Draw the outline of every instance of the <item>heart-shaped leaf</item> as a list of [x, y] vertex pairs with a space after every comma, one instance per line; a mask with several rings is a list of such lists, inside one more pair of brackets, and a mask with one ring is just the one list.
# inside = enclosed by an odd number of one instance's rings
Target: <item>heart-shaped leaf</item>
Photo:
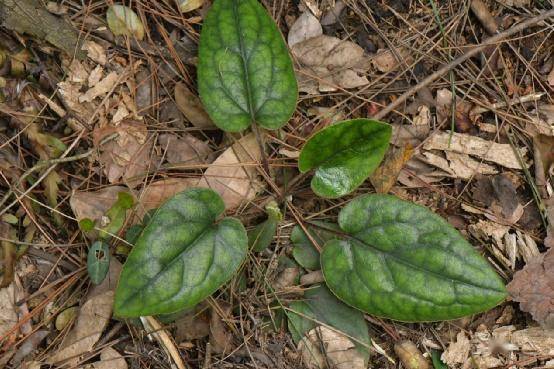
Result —
[[217, 126], [226, 131], [235, 132], [242, 131], [254, 123], [268, 129], [277, 129], [284, 125], [295, 109], [297, 96], [297, 85], [290, 56], [283, 38], [272, 18], [257, 0], [216, 0], [205, 18], [200, 39], [198, 69], [198, 86], [201, 99], [208, 113]]
[[490, 266], [457, 231], [444, 220], [424, 207], [387, 195], [364, 195], [353, 200], [340, 212], [338, 221], [342, 231], [351, 236], [347, 239], [327, 241], [321, 256], [322, 269], [328, 286], [340, 299], [353, 306], [370, 314], [402, 321], [432, 321], [453, 319], [483, 311], [493, 307], [505, 298], [506, 291], [502, 281]]
[[109, 269], [110, 260], [110, 256], [108, 244], [104, 241], [97, 241], [93, 243], [88, 252], [87, 261], [87, 269], [89, 277], [94, 284], [99, 284], [103, 281], [107, 274]]
[[306, 172], [312, 169], [316, 169], [311, 185], [314, 192], [321, 197], [336, 198], [348, 194], [358, 187], [376, 169], [383, 158], [388, 147], [392, 129], [390, 125], [377, 121], [365, 119], [355, 119], [341, 122], [323, 129], [310, 138], [303, 148], [299, 158], [299, 168], [301, 172]]
[[121, 317], [133, 317], [160, 314], [169, 314], [195, 305], [215, 291], [232, 277], [246, 257], [248, 241], [245, 229], [237, 219], [225, 218], [216, 222], [217, 218], [223, 213], [225, 206], [219, 195], [212, 190], [195, 188], [177, 194], [158, 209], [138, 238], [123, 268], [116, 292], [115, 303], [115, 315]]
[[353, 341], [358, 351], [363, 355], [366, 362], [369, 358], [368, 346], [370, 345], [370, 341], [367, 324], [361, 312], [346, 305], [339, 300], [324, 286], [319, 286], [307, 290], [304, 294], [304, 300], [291, 302], [287, 313], [288, 319], [288, 327], [293, 339], [297, 345], [303, 337], [307, 333], [317, 326], [323, 324], [327, 325], [343, 333]]
[[[294, 246], [292, 252], [293, 257], [304, 269], [317, 270], [321, 269], [320, 262], [320, 254], [315, 248], [306, 234], [298, 224], [293, 229], [290, 236], [290, 239]], [[318, 221], [314, 221], [307, 225], [307, 229], [311, 236], [318, 244], [321, 248], [328, 240], [336, 238], [340, 240], [340, 228], [337, 224], [333, 223]]]

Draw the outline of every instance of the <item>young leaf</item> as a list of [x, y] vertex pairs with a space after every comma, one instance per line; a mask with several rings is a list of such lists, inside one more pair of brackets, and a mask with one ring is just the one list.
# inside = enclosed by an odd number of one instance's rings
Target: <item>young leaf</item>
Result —
[[208, 113], [216, 125], [224, 131], [235, 132], [242, 131], [254, 123], [268, 129], [277, 129], [284, 125], [295, 109], [298, 90], [291, 59], [284, 40], [272, 18], [257, 0], [216, 0], [205, 18], [200, 39], [198, 69], [198, 86], [201, 99]]
[[424, 207], [387, 195], [365, 195], [352, 200], [339, 214], [339, 225], [344, 232], [351, 236], [347, 239], [327, 241], [321, 256], [322, 269], [327, 284], [336, 296], [350, 305], [371, 314], [401, 321], [432, 321], [453, 319], [484, 311], [495, 306], [505, 298], [506, 290], [502, 281], [490, 266], [455, 229], [444, 220]]
[[109, 269], [110, 259], [110, 253], [109, 248], [107, 243], [103, 241], [97, 241], [93, 243], [88, 252], [87, 261], [87, 268], [89, 277], [94, 284], [99, 284], [103, 281], [107, 274]]
[[79, 221], [79, 226], [82, 231], [87, 232], [92, 231], [94, 228], [95, 224], [93, 220], [89, 218], [84, 218]]
[[208, 189], [194, 188], [177, 194], [158, 209], [140, 235], [127, 259], [121, 274], [115, 297], [115, 315], [121, 317], [133, 317], [171, 313], [193, 306], [211, 294], [230, 279], [239, 268], [247, 253], [247, 237], [245, 229], [237, 219], [227, 218], [215, 222], [225, 209], [224, 203], [216, 192]]
[[[292, 252], [294, 258], [303, 268], [311, 270], [318, 270], [321, 268], [320, 263], [320, 254], [314, 247], [304, 231], [298, 225], [293, 228], [290, 237], [290, 239], [294, 246]], [[340, 231], [340, 227], [336, 224], [328, 222], [314, 221], [307, 225], [308, 232], [321, 247], [330, 239], [341, 239], [340, 234], [334, 231]]]
[[127, 210], [132, 208], [134, 204], [134, 198], [128, 193], [123, 191], [118, 193], [118, 199], [114, 205], [106, 212], [106, 216], [109, 222], [106, 226], [101, 229], [98, 236], [102, 239], [107, 239], [118, 232], [124, 224]]
[[265, 250], [271, 243], [276, 232], [278, 224], [282, 219], [282, 215], [278, 206], [273, 200], [266, 207], [266, 211], [268, 215], [268, 219], [256, 226], [253, 230], [248, 233], [249, 247], [251, 249], [258, 252]]
[[140, 19], [137, 15], [131, 8], [121, 5], [113, 5], [108, 10], [106, 16], [108, 25], [110, 29], [115, 36], [122, 35], [135, 36], [138, 40], [142, 40], [144, 37], [144, 27]]
[[388, 147], [392, 129], [390, 125], [377, 121], [365, 119], [355, 119], [341, 122], [323, 129], [310, 138], [301, 151], [299, 159], [299, 168], [301, 172], [306, 172], [312, 169], [316, 169], [311, 185], [314, 192], [321, 197], [336, 198], [348, 194], [358, 187], [376, 169], [383, 158]]
[[366, 363], [369, 358], [369, 352], [367, 347], [370, 343], [367, 324], [361, 312], [344, 304], [339, 300], [324, 286], [318, 286], [308, 290], [304, 293], [304, 300], [300, 301], [295, 301], [290, 304], [288, 314], [288, 327], [293, 339], [297, 345], [305, 334], [310, 331], [321, 323], [325, 324], [355, 339], [360, 342], [354, 341], [357, 349], [364, 357]]

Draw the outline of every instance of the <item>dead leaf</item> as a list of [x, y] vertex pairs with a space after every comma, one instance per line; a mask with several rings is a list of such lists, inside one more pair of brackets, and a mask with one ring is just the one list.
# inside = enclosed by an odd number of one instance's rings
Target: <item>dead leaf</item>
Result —
[[[469, 103], [461, 97], [456, 96], [455, 107], [455, 130], [458, 132], [467, 133], [473, 126], [473, 124], [470, 115], [473, 105]], [[437, 120], [441, 122], [446, 120], [451, 121], [453, 97], [452, 91], [448, 89], [441, 89], [437, 91], [436, 98]]]
[[397, 57], [390, 49], [386, 49], [384, 50], [378, 50], [376, 55], [372, 56], [371, 61], [376, 69], [383, 73], [387, 73], [391, 72], [395, 70], [404, 63], [408, 65], [414, 60], [408, 50], [402, 49], [397, 49], [396, 52], [398, 54], [399, 60]]
[[[510, 144], [501, 144], [494, 142], [485, 140], [481, 138], [460, 133], [451, 133], [447, 131], [438, 131], [436, 134], [432, 135], [428, 141], [424, 145], [424, 150], [433, 150], [450, 151], [462, 154], [466, 154], [480, 158], [487, 161], [492, 162], [511, 169], [522, 169], [517, 156]], [[526, 154], [528, 150], [524, 147], [518, 148], [518, 151], [523, 158]]]
[[547, 77], [547, 81], [550, 86], [554, 87], [554, 66], [550, 72]]
[[460, 331], [457, 335], [456, 342], [451, 342], [446, 350], [441, 354], [441, 360], [450, 367], [454, 367], [458, 364], [462, 364], [468, 361], [471, 347], [470, 341], [466, 336], [464, 332]]
[[94, 192], [80, 191], [74, 191], [70, 198], [70, 206], [75, 216], [79, 221], [85, 218], [88, 218], [94, 221], [99, 220], [116, 201], [119, 192], [129, 192], [128, 188], [121, 186], [110, 186]]
[[79, 102], [83, 103], [84, 102], [92, 102], [95, 98], [100, 97], [104, 97], [108, 93], [115, 87], [119, 80], [119, 75], [115, 72], [110, 72], [108, 75], [91, 88], [84, 94], [79, 97]]
[[147, 128], [144, 122], [127, 120], [122, 122], [116, 126], [110, 125], [99, 129], [95, 129], [93, 133], [94, 141], [97, 146], [102, 139], [114, 133], [118, 134], [117, 138], [103, 145], [99, 160], [110, 183], [114, 183], [123, 177], [124, 181], [131, 187], [135, 187], [140, 184], [143, 179], [138, 176], [145, 174], [149, 168], [154, 167], [158, 164], [159, 159], [156, 154], [152, 149], [154, 144], [153, 138], [148, 136]]
[[254, 134], [248, 134], [236, 142], [215, 160], [205, 172], [198, 184], [199, 187], [205, 187], [210, 188], [219, 193], [223, 199], [227, 209], [233, 209], [245, 202], [253, 200], [260, 189], [263, 186], [257, 178], [256, 166], [259, 161], [261, 156], [260, 149]]
[[545, 202], [547, 221], [548, 219], [547, 235], [544, 241], [544, 245], [550, 249], [554, 249], [554, 196]]
[[550, 174], [554, 174], [554, 136], [549, 136], [541, 134], [537, 134], [533, 138], [535, 169], [535, 178], [536, 184], [543, 197], [547, 197], [547, 179]]
[[550, 329], [546, 329], [539, 327], [533, 327], [513, 332], [512, 334], [511, 341], [523, 352], [528, 355], [533, 354], [539, 356], [550, 356], [554, 355], [554, 330]]
[[413, 342], [408, 340], [406, 340], [395, 343], [394, 348], [395, 352], [406, 369], [430, 369], [431, 367], [428, 361], [423, 356], [421, 352]]
[[335, 2], [333, 6], [326, 11], [323, 15], [321, 19], [321, 25], [325, 26], [329, 26], [334, 24], [336, 23], [346, 7], [346, 3], [341, 0], [339, 0]]
[[366, 366], [364, 362], [364, 357], [356, 348], [354, 343], [345, 336], [335, 331], [323, 326], [318, 326], [308, 332], [306, 336], [298, 343], [298, 349], [305, 364], [309, 369], [320, 369], [324, 368], [343, 369], [364, 369]]
[[534, 319], [544, 327], [550, 329], [554, 329], [554, 272], [554, 248], [551, 248], [545, 253], [528, 262], [526, 266], [521, 270], [515, 273], [512, 281], [507, 286], [509, 292], [515, 301], [519, 301], [521, 310], [531, 313]]
[[523, 7], [529, 6], [531, 2], [531, 0], [500, 0], [499, 2], [506, 6]]
[[288, 35], [288, 42], [289, 48], [298, 43], [323, 34], [322, 27], [317, 18], [309, 11], [305, 11], [300, 15], [290, 28]]
[[291, 49], [292, 53], [301, 66], [298, 75], [300, 91], [309, 92], [313, 91], [313, 83], [316, 83], [320, 91], [336, 91], [337, 87], [346, 89], [359, 87], [369, 83], [365, 75], [369, 67], [369, 60], [364, 54], [364, 50], [355, 43], [348, 41], [343, 41], [335, 37], [321, 35], [295, 44]]
[[213, 352], [220, 354], [229, 352], [234, 348], [233, 336], [227, 327], [225, 320], [231, 321], [232, 317], [231, 310], [232, 306], [225, 302], [221, 301], [216, 301], [217, 306], [212, 308], [210, 322], [210, 342]]
[[179, 4], [180, 10], [184, 13], [189, 12], [199, 8], [204, 4], [204, 0], [181, 0], [180, 5]]
[[175, 164], [175, 163], [192, 165], [195, 164], [205, 164], [211, 162], [211, 158], [213, 151], [207, 143], [198, 139], [192, 135], [186, 134], [181, 137], [170, 134], [162, 134], [158, 137], [158, 141], [162, 148], [168, 163]]
[[181, 83], [177, 83], [175, 86], [175, 100], [178, 108], [192, 125], [201, 129], [212, 129], [216, 127], [203, 107], [202, 103], [198, 97], [187, 88], [185, 84]]
[[288, 267], [281, 271], [277, 276], [275, 280], [272, 284], [273, 288], [277, 291], [283, 292], [282, 290], [295, 285], [297, 283], [300, 273], [300, 269], [297, 267]]
[[210, 334], [210, 326], [209, 322], [210, 318], [206, 304], [201, 303], [194, 308], [193, 310], [178, 318], [173, 324], [176, 328], [175, 339], [177, 343], [181, 343], [187, 341], [204, 338]]
[[2, 336], [12, 329], [18, 321], [15, 302], [16, 297], [15, 292], [15, 286], [12, 282], [8, 287], [0, 289], [0, 336]]
[[34, 352], [41, 343], [51, 332], [47, 330], [38, 330], [33, 333], [28, 337], [25, 340], [18, 349], [12, 359], [11, 364], [12, 365], [19, 368], [22, 361], [28, 356]]
[[107, 63], [107, 57], [105, 48], [100, 44], [90, 40], [88, 40], [83, 43], [82, 50], [87, 51], [87, 56], [93, 61], [103, 66]]
[[101, 65], [97, 65], [95, 69], [89, 74], [87, 81], [89, 87], [93, 87], [99, 83], [102, 78], [103, 74], [103, 69]]
[[397, 148], [391, 147], [381, 164], [374, 173], [370, 176], [370, 180], [377, 193], [388, 193], [395, 184], [401, 171], [404, 166], [410, 159], [413, 153], [413, 149], [410, 145]]
[[137, 195], [138, 201], [136, 208], [136, 214], [141, 220], [145, 213], [152, 209], [156, 209], [157, 208], [168, 199], [178, 193], [183, 191], [188, 188], [196, 186], [198, 182], [198, 178], [169, 178], [147, 184], [141, 194]]
[[89, 353], [101, 335], [111, 318], [114, 295], [113, 289], [90, 298], [82, 305], [74, 327], [66, 337], [56, 352], [51, 355], [47, 358], [47, 363], [52, 364], [60, 363], [67, 360], [68, 365], [75, 365], [79, 362], [79, 358], [82, 354]]
[[88, 121], [94, 113], [95, 108], [91, 103], [87, 102], [83, 103], [79, 101], [79, 98], [82, 94], [80, 90], [82, 86], [78, 84], [71, 83], [70, 81], [62, 81], [57, 84], [58, 90], [63, 98], [68, 108], [72, 110], [76, 115], [84, 121]]
[[92, 365], [94, 369], [127, 369], [128, 365], [122, 355], [117, 351], [111, 347], [105, 347], [100, 353], [100, 361], [94, 362]]

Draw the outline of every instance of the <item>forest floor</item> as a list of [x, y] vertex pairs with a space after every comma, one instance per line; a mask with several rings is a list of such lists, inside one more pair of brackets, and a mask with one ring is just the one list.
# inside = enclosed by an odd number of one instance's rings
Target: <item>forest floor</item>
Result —
[[[173, 0], [136, 0], [123, 2], [137, 13], [145, 38], [115, 36], [106, 23], [106, 13], [113, 0], [0, 1], [0, 263], [2, 282], [0, 292], [0, 367], [13, 368], [325, 368], [554, 368], [554, 227], [554, 129], [554, 16], [492, 44], [428, 83], [424, 79], [491, 37], [554, 8], [553, 0], [438, 1], [434, 0], [262, 0], [291, 50], [300, 91], [296, 112], [282, 129], [264, 132], [269, 173], [265, 173], [258, 144], [253, 133], [227, 134], [216, 128], [203, 108], [196, 89], [197, 46], [203, 19], [211, 4], [210, 0], [188, 0], [191, 9], [181, 13]], [[507, 285], [511, 297], [490, 311], [453, 321], [421, 323], [405, 323], [363, 315], [371, 339], [369, 360], [359, 361], [349, 339], [336, 345], [341, 361], [324, 349], [319, 361], [307, 358], [288, 330], [286, 314], [290, 302], [298, 300], [321, 279], [321, 272], [302, 268], [292, 255], [291, 231], [300, 221], [335, 221], [340, 208], [358, 195], [375, 192], [387, 193], [427, 207], [447, 220], [482, 254]], [[163, 317], [124, 321], [112, 318], [113, 295], [119, 272], [131, 247], [126, 231], [172, 195], [201, 183], [219, 192], [226, 204], [226, 214], [240, 219], [249, 231], [266, 219], [265, 205], [275, 199], [284, 215], [270, 246], [262, 252], [251, 252], [236, 277], [193, 310], [170, 319]], [[319, 198], [310, 189], [310, 175], [298, 175], [297, 160], [302, 146], [312, 134], [342, 119], [377, 117], [393, 126], [391, 147], [381, 168], [353, 193], [335, 200]], [[87, 276], [87, 252], [94, 238], [78, 226], [85, 217], [101, 224], [121, 191], [132, 195], [136, 202], [118, 235], [109, 242], [112, 256], [108, 278], [95, 287]], [[74, 29], [82, 49], [68, 53], [72, 36], [65, 27]], [[14, 18], [13, 4], [26, 9]], [[24, 4], [40, 5], [37, 13]], [[392, 112], [382, 110], [397, 102]], [[401, 95], [416, 86], [406, 99]]]

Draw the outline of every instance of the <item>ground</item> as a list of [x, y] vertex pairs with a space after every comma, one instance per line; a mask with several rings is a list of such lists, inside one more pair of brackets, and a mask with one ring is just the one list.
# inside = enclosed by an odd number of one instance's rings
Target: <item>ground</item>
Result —
[[[295, 0], [261, 1], [279, 28], [292, 56], [299, 93], [295, 113], [281, 129], [226, 133], [216, 127], [197, 96], [198, 40], [211, 0], [124, 1], [136, 13], [111, 24], [105, 20], [113, 1], [0, 1], [0, 224], [2, 289], [0, 295], [0, 367], [189, 368], [554, 368], [554, 280], [552, 175], [554, 166], [554, 2], [547, 0], [448, 1], [422, 0]], [[508, 287], [509, 298], [488, 311], [449, 322], [404, 323], [357, 312], [372, 341], [360, 347], [371, 354], [360, 359], [353, 341], [324, 325], [308, 332], [320, 361], [305, 353], [311, 341], [291, 334], [286, 318], [306, 293], [323, 280], [320, 271], [298, 265], [290, 235], [295, 225], [322, 221], [335, 222], [340, 209], [356, 196], [374, 192], [388, 193], [430, 209], [454, 226], [486, 260]], [[114, 292], [121, 268], [134, 243], [132, 234], [168, 197], [192, 187], [208, 187], [219, 193], [225, 204], [225, 215], [239, 219], [250, 233], [273, 214], [267, 207], [279, 207], [275, 234], [264, 251], [251, 250], [231, 280], [192, 310], [173, 315], [124, 320], [113, 316]], [[312, 134], [341, 120], [376, 117], [392, 126], [391, 144], [380, 168], [354, 192], [334, 200], [317, 197], [310, 186], [312, 173], [301, 174], [297, 167], [299, 152]], [[96, 286], [87, 273], [87, 252], [105, 229], [114, 234], [107, 240], [110, 259], [108, 276]], [[122, 225], [112, 228], [119, 193], [129, 194], [135, 204], [118, 212]], [[514, 33], [509, 30], [550, 11], [550, 16]], [[480, 47], [489, 36], [497, 39]]]

